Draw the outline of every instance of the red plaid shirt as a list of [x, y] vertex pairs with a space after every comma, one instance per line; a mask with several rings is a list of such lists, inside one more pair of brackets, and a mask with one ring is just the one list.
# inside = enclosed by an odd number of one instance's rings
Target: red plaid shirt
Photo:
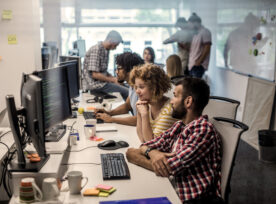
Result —
[[203, 195], [215, 195], [220, 196], [221, 167], [222, 151], [222, 147], [220, 138], [212, 124], [208, 122], [208, 115], [202, 116], [186, 125], [181, 121], [176, 122], [173, 126], [158, 137], [150, 141], [142, 144], [163, 152], [176, 152], [175, 157], [168, 158], [168, 162], [176, 183], [176, 190], [182, 202], [197, 198]]

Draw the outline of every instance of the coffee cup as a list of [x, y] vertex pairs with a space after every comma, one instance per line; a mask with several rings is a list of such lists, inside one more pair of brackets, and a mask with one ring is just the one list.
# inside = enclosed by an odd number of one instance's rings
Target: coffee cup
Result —
[[[79, 194], [83, 187], [87, 184], [88, 180], [88, 178], [82, 176], [82, 172], [80, 171], [71, 171], [69, 172], [68, 172], [67, 176], [69, 187], [70, 194]], [[82, 187], [82, 179], [85, 179], [86, 181], [84, 185]]]
[[84, 125], [84, 131], [86, 138], [88, 138], [96, 136], [96, 124], [97, 120], [95, 119], [90, 119], [86, 121], [86, 125]]
[[42, 193], [38, 186], [36, 185], [35, 180], [34, 178], [28, 177], [29, 178], [25, 178], [21, 179], [21, 181], [19, 191], [19, 196], [20, 202], [25, 203], [31, 203], [37, 201], [41, 201], [42, 199]]
[[47, 201], [50, 200], [56, 200], [58, 197], [60, 193], [57, 185], [57, 181], [56, 178], [50, 177], [44, 179], [42, 184], [43, 200]]

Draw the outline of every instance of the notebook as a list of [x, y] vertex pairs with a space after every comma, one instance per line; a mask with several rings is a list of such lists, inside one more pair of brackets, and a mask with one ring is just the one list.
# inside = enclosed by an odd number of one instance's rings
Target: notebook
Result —
[[168, 199], [167, 197], [157, 197], [155, 198], [146, 198], [142, 199], [126, 200], [110, 201], [101, 201], [98, 203], [103, 204], [172, 204]]

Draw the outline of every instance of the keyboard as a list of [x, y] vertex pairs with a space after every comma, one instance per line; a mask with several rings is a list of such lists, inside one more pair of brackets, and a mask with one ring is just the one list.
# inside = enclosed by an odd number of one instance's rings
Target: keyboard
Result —
[[57, 125], [55, 126], [49, 130], [48, 134], [45, 137], [45, 141], [48, 142], [56, 142], [58, 141], [65, 135], [66, 131], [66, 125]]
[[90, 90], [90, 94], [96, 96], [96, 97], [100, 97], [104, 99], [113, 99], [118, 97], [115, 96], [110, 94], [103, 91], [94, 90]]
[[101, 162], [103, 178], [105, 180], [125, 179], [130, 179], [130, 175], [128, 167], [126, 162], [122, 153], [107, 153], [105, 154], [101, 154]]
[[[84, 115], [85, 120], [90, 119], [95, 119], [96, 118], [94, 112], [83, 112], [83, 117]], [[105, 122], [101, 119], [97, 119], [97, 123], [100, 124], [98, 123], [103, 123]]]

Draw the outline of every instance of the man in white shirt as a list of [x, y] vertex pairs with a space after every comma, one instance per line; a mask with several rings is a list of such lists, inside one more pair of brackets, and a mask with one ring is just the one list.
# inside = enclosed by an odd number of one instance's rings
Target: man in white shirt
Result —
[[209, 62], [210, 56], [211, 44], [212, 46], [211, 32], [201, 24], [201, 20], [199, 16], [196, 15], [198, 14], [193, 13], [188, 20], [188, 21], [192, 27], [196, 32], [196, 33], [193, 37], [193, 38], [190, 49], [189, 60], [189, 75], [193, 76], [194, 77], [201, 78], [206, 70], [208, 69]]

